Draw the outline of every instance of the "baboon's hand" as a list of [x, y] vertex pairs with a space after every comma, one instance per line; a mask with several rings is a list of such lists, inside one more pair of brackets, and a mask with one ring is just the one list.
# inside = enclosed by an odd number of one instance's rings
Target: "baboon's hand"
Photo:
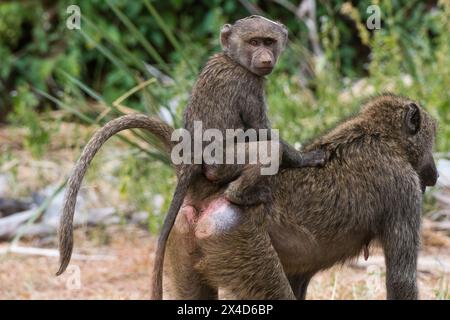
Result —
[[325, 151], [321, 149], [317, 149], [317, 150], [310, 151], [308, 152], [302, 153], [301, 159], [299, 163], [298, 167], [309, 167], [324, 166], [326, 162], [327, 158], [327, 155]]

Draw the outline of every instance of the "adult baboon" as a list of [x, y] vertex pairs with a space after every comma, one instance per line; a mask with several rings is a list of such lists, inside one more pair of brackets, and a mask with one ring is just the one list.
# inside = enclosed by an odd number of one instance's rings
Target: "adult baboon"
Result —
[[369, 101], [355, 117], [341, 124], [305, 149], [312, 150], [320, 147], [327, 152], [329, 160], [323, 168], [285, 169], [270, 178], [269, 185], [273, 193], [273, 203], [244, 209], [223, 202], [221, 193], [197, 203], [198, 216], [179, 215], [169, 239], [166, 263], [173, 297], [179, 299], [216, 299], [220, 287], [237, 299], [280, 299], [305, 298], [308, 282], [317, 272], [356, 257], [373, 241], [379, 241], [384, 251], [386, 262], [387, 299], [416, 299], [418, 295], [416, 275], [423, 192], [427, 186], [434, 186], [438, 177], [432, 154], [437, 124], [424, 109], [409, 99], [389, 94], [384, 94]]

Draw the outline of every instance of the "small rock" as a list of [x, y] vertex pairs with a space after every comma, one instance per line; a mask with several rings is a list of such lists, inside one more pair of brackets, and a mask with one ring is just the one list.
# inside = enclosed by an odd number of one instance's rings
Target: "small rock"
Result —
[[[64, 203], [65, 187], [52, 201], [47, 208], [42, 218], [42, 222], [55, 227], [59, 225], [60, 216], [62, 213]], [[82, 216], [82, 212], [85, 211], [86, 202], [80, 191], [77, 197], [74, 220], [78, 219], [79, 216]], [[45, 198], [50, 197], [54, 192], [57, 186], [53, 185], [44, 189], [41, 193], [39, 194]], [[37, 198], [37, 196], [34, 197]]]
[[446, 187], [450, 187], [450, 160], [442, 159], [441, 159], [437, 161], [437, 169], [439, 173], [440, 176], [438, 180], [438, 185], [441, 186]]
[[23, 237], [45, 237], [56, 234], [57, 230], [54, 226], [43, 223], [38, 223], [40, 224], [33, 224], [27, 227], [23, 233]]
[[3, 195], [5, 195], [10, 188], [8, 179], [7, 175], [3, 174], [0, 174], [0, 196]]
[[138, 211], [140, 212], [133, 213], [131, 219], [131, 223], [138, 224], [143, 224], [148, 222], [149, 213], [145, 211]]
[[[80, 220], [82, 224], [87, 223], [88, 225], [107, 224], [108, 221], [118, 221], [110, 218], [113, 218], [117, 213], [116, 209], [112, 207], [107, 207], [109, 208], [105, 208], [93, 209], [89, 210], [86, 215], [77, 217], [79, 219], [76, 223], [80, 222]], [[116, 216], [119, 222], [120, 222], [120, 218]]]

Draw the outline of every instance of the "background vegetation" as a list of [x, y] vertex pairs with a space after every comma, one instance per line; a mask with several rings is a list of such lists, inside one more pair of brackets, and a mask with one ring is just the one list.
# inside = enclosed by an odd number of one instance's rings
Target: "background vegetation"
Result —
[[[269, 77], [267, 94], [273, 126], [281, 129], [281, 135], [292, 143], [305, 141], [354, 112], [366, 97], [384, 91], [391, 91], [420, 101], [440, 122], [437, 151], [444, 152], [450, 149], [450, 0], [430, 1], [369, 1], [317, 1], [316, 23], [319, 43], [311, 42], [311, 31], [298, 14], [299, 1], [275, 0], [271, 1], [193, 0], [140, 1], [108, 0], [47, 1], [1, 1], [0, 10], [0, 122], [27, 128], [24, 145], [37, 157], [42, 157], [48, 150], [51, 136], [62, 129], [61, 123], [70, 122], [98, 126], [124, 113], [136, 111], [159, 115], [177, 127], [197, 73], [209, 55], [219, 50], [218, 33], [222, 25], [253, 13], [261, 14], [284, 23], [290, 31], [290, 44], [275, 72]], [[144, 133], [137, 132], [121, 138], [128, 146], [120, 157], [122, 161], [117, 175], [122, 196], [139, 208], [151, 212], [155, 210], [154, 196], [160, 194], [167, 200], [175, 179], [157, 143]], [[366, 9], [371, 4], [379, 5], [382, 13], [381, 30], [368, 30], [365, 23], [368, 16]], [[76, 3], [81, 9], [81, 30], [70, 30], [66, 27], [67, 7]], [[0, 164], [8, 158], [8, 146], [1, 146]], [[151, 228], [158, 224], [159, 219], [150, 219]], [[166, 210], [167, 202], [159, 210]]]

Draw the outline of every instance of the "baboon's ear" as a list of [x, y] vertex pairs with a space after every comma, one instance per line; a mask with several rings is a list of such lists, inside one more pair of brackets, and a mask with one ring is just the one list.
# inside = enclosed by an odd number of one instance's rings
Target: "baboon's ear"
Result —
[[421, 124], [421, 116], [419, 107], [414, 102], [407, 104], [406, 109], [407, 107], [405, 116], [404, 121], [405, 128], [408, 134], [414, 135], [415, 134], [420, 130]]
[[281, 27], [282, 31], [284, 37], [282, 45], [283, 45], [283, 49], [286, 45], [288, 40], [288, 34], [289, 34], [288, 30], [285, 25], [280, 22], [277, 21], [277, 24]]
[[229, 39], [232, 31], [232, 27], [230, 24], [226, 24], [221, 28], [220, 37], [221, 45], [223, 50], [225, 51], [228, 49], [229, 45]]

